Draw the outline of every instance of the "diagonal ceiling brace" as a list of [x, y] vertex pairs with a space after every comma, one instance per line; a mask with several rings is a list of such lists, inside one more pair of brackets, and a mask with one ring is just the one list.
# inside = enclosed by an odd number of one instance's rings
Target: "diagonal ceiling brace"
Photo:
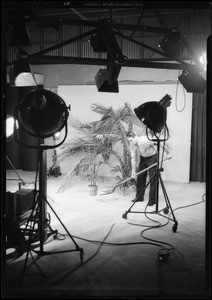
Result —
[[70, 44], [79, 40], [85, 37], [95, 33], [96, 31], [96, 29], [92, 30], [77, 36], [71, 39], [65, 41], [53, 46], [43, 50], [30, 55], [27, 57], [32, 57], [36, 55], [42, 55], [46, 53], [50, 52], [57, 49], [69, 44]]
[[[163, 56], [164, 57], [169, 57], [167, 58], [172, 59], [176, 61], [177, 62], [182, 63], [180, 64], [184, 65], [184, 68], [188, 67], [188, 69], [190, 65], [187, 63], [172, 57], [165, 54], [165, 53], [151, 47], [147, 45], [137, 41], [131, 38], [126, 36], [120, 32], [115, 32], [115, 34], [119, 35], [119, 36], [128, 40], [136, 44], [153, 51], [156, 53], [157, 53]], [[194, 55], [193, 52], [192, 54]], [[198, 66], [199, 68], [199, 63]], [[188, 45], [187, 46], [188, 48]]]
[[143, 43], [139, 42], [132, 38], [125, 35], [120, 32], [113, 32], [116, 34], [121, 37], [130, 41], [138, 45], [148, 49], [157, 53], [163, 56], [168, 57], [164, 54], [165, 53], [154, 48]]

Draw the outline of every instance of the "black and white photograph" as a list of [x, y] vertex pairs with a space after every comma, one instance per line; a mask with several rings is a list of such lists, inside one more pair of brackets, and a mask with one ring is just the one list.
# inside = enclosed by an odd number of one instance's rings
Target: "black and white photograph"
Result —
[[211, 113], [212, 87], [211, 64], [212, 42], [212, 4], [208, 1], [17, 1], [2, 1], [1, 149], [1, 298], [120, 299], [211, 299]]

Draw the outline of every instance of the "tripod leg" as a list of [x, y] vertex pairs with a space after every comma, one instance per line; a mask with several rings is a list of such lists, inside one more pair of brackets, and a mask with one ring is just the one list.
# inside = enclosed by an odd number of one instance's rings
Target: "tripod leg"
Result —
[[[135, 204], [136, 203], [138, 198], [139, 198], [140, 194], [136, 197], [136, 198], [132, 205], [130, 207], [122, 216], [122, 218], [123, 218], [127, 219], [127, 214], [130, 213], [131, 209]], [[141, 192], [142, 193], [145, 189], [146, 191], [146, 189], [151, 182], [154, 178], [156, 175], [156, 171], [155, 173], [146, 185]]]
[[[26, 228], [28, 227], [30, 222], [32, 222], [32, 228], [29, 229], [29, 236], [27, 248], [26, 255], [22, 272], [22, 276], [21, 274], [20, 278], [23, 279], [25, 273], [27, 268], [27, 265], [29, 254], [31, 250], [31, 245], [34, 241], [33, 240], [33, 234], [35, 231], [35, 225], [37, 217], [38, 211], [38, 207], [36, 208], [37, 203], [38, 205], [38, 200], [34, 203], [32, 211], [25, 227], [24, 232], [26, 232]], [[35, 214], [34, 216], [34, 212], [36, 212]], [[30, 220], [34, 218], [34, 220]]]
[[175, 224], [174, 223], [172, 230], [173, 228], [173, 232], [176, 232], [177, 230], [178, 223], [175, 217], [174, 213], [172, 209], [168, 195], [166, 191], [165, 186], [161, 177], [161, 174], [159, 174], [159, 178], [162, 189], [164, 196], [167, 207], [164, 211], [165, 215], [166, 214], [168, 213], [168, 209], [170, 208], [172, 216], [173, 216], [173, 220]]
[[45, 200], [46, 202], [49, 206], [59, 221], [67, 233], [68, 235], [71, 239], [75, 245], [76, 246], [76, 250], [80, 251], [80, 257], [81, 261], [83, 261], [84, 253], [83, 249], [78, 246], [78, 245], [69, 232], [65, 226], [62, 222], [58, 215], [56, 213], [53, 208], [47, 200], [46, 198]]

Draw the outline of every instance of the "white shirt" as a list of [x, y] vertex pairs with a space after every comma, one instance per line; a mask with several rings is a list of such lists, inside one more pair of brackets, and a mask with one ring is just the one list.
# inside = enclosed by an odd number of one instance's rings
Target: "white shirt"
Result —
[[154, 155], [157, 151], [154, 145], [154, 142], [150, 141], [147, 136], [136, 136], [133, 138], [129, 138], [130, 144], [131, 160], [132, 170], [132, 174], [135, 174], [137, 168], [140, 160], [140, 156], [147, 157]]
[[131, 139], [130, 146], [131, 156], [135, 156], [135, 158], [136, 158], [138, 154], [144, 157], [148, 157], [153, 155], [156, 154], [157, 150], [157, 149], [153, 141], [149, 140], [147, 136], [135, 136], [135, 137]]
[[[155, 144], [155, 142], [150, 140], [147, 136], [136, 136], [133, 138], [129, 138], [130, 144], [131, 160], [132, 170], [132, 174], [135, 174], [137, 166], [138, 166], [140, 160], [140, 156], [147, 157], [151, 156], [157, 153], [157, 144]], [[172, 157], [168, 150], [167, 146], [164, 145], [164, 149], [167, 155], [168, 160], [169, 159]]]

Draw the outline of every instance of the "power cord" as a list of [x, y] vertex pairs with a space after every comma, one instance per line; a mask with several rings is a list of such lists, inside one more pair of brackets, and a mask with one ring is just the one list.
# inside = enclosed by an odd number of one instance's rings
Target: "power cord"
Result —
[[[64, 279], [69, 275], [71, 274], [78, 269], [87, 263], [91, 260], [97, 255], [100, 250], [100, 249], [107, 238], [111, 232], [113, 227], [115, 224], [114, 222], [111, 227], [109, 231], [105, 237], [101, 243], [100, 241], [100, 244], [96, 252], [89, 258], [85, 261], [79, 265], [78, 265], [70, 271], [56, 281], [51, 284], [50, 286], [54, 286], [60, 282], [60, 281]], [[85, 240], [87, 239], [82, 239]], [[77, 238], [76, 236], [75, 238]]]
[[[143, 235], [146, 231], [151, 229], [164, 227], [168, 224], [170, 220], [166, 220], [168, 221], [162, 225], [159, 221], [157, 221], [148, 217], [146, 212], [145, 214], [148, 219], [154, 222], [158, 223], [158, 225], [151, 226], [145, 226], [148, 227], [141, 232], [142, 237], [151, 242], [138, 242], [118, 243], [106, 242], [107, 237], [108, 237], [112, 230], [115, 224], [116, 223], [113, 223], [109, 231], [103, 240], [104, 241], [93, 240], [80, 237], [72, 235], [74, 238], [89, 242], [96, 244], [100, 244], [96, 252], [89, 258], [85, 261], [78, 265], [67, 273], [62, 277], [56, 281], [51, 284], [50, 286], [52, 286], [58, 283], [66, 277], [93, 259], [98, 253], [103, 245], [116, 246], [140, 245], [151, 245], [156, 246], [161, 248], [157, 251], [158, 259], [157, 258], [159, 265], [157, 266], [161, 266], [161, 263], [167, 263], [171, 254], [174, 254], [174, 250], [176, 250], [176, 248], [171, 245], [171, 244], [153, 239], [147, 238], [147, 237]], [[172, 211], [176, 211], [178, 209], [186, 208], [195, 205], [199, 204], [205, 201], [204, 199], [205, 193], [202, 197], [203, 200], [192, 204], [176, 208], [176, 209]], [[34, 258], [30, 249], [30, 254], [34, 263], [35, 264], [42, 274], [44, 278], [46, 277], [44, 272], [41, 269]], [[55, 239], [62, 240], [64, 240], [67, 235], [68, 234], [64, 234], [58, 233]], [[144, 225], [128, 222], [128, 224], [145, 227]], [[31, 250], [35, 252], [37, 251]], [[166, 246], [161, 246], [164, 245]]]

